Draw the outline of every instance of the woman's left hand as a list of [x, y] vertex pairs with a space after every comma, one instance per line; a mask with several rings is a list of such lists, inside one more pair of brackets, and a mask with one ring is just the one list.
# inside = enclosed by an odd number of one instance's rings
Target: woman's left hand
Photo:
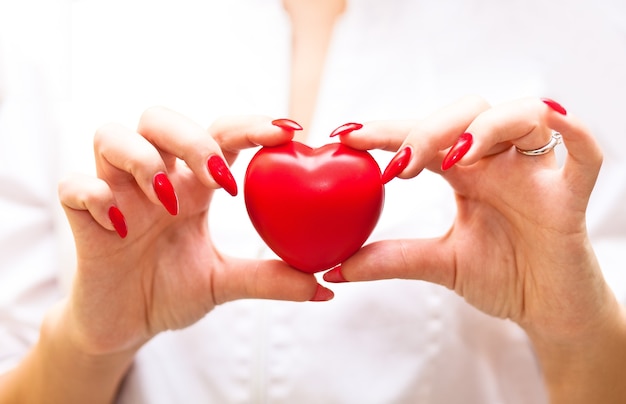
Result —
[[[324, 275], [327, 281], [359, 281], [393, 278], [418, 279], [441, 284], [455, 291], [469, 303], [488, 314], [517, 322], [531, 335], [554, 342], [591, 335], [606, 318], [614, 318], [619, 306], [604, 279], [591, 247], [586, 228], [586, 208], [602, 162], [602, 154], [596, 140], [580, 122], [552, 100], [524, 99], [492, 107], [483, 100], [471, 96], [447, 107], [421, 122], [381, 121], [365, 124], [362, 129], [342, 136], [342, 142], [360, 149], [378, 148], [400, 152], [391, 162], [383, 176], [386, 181], [395, 176], [410, 178], [427, 168], [442, 175], [454, 189], [457, 203], [457, 215], [448, 233], [436, 239], [387, 240], [368, 245], [337, 268]], [[564, 163], [560, 167], [553, 151], [537, 156], [529, 156], [516, 151], [540, 148], [550, 141], [554, 129], [561, 134], [568, 151]]]

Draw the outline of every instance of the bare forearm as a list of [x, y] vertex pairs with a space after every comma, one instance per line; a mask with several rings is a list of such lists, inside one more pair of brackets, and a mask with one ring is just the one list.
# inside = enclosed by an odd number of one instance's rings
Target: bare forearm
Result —
[[573, 344], [555, 344], [536, 340], [535, 344], [552, 404], [601, 403], [624, 403], [626, 399], [626, 383], [624, 383], [624, 373], [626, 369], [626, 312], [624, 307], [617, 305], [613, 319], [607, 318], [603, 327], [598, 327], [597, 332], [590, 335], [583, 340], [577, 341]]
[[47, 317], [38, 342], [24, 360], [13, 370], [0, 379], [0, 402], [41, 403], [47, 402], [80, 403], [108, 403], [113, 402], [122, 381], [132, 361], [134, 352], [127, 352], [104, 356], [92, 356], [79, 351], [71, 342], [57, 312], [52, 312]]

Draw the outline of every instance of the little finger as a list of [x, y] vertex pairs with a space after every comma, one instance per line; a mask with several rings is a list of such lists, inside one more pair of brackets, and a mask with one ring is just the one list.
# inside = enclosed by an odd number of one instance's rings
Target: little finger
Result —
[[114, 231], [123, 239], [128, 235], [128, 229], [124, 215], [118, 207], [112, 191], [106, 182], [100, 179], [81, 175], [73, 175], [62, 180], [58, 186], [58, 194], [71, 226], [75, 234], [82, 231], [84, 225], [95, 222], [105, 230]]

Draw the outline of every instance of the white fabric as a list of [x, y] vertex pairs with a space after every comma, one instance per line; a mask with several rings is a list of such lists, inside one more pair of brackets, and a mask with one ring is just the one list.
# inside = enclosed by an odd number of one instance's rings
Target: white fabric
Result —
[[61, 27], [69, 27], [69, 9], [65, 0], [54, 0], [41, 3], [37, 0], [26, 0], [22, 2], [0, 2], [0, 374], [18, 362], [37, 338], [43, 314], [60, 296], [57, 285], [58, 259], [54, 228], [58, 171], [56, 155], [60, 123], [54, 116], [57, 109], [51, 106], [62, 106], [63, 96], [67, 96], [67, 76], [60, 73], [67, 72], [67, 37]]
[[[227, 403], [540, 403], [546, 401], [537, 364], [527, 338], [515, 324], [479, 313], [450, 291], [427, 283], [392, 280], [372, 283], [331, 285], [337, 296], [329, 303], [293, 303], [251, 300], [226, 303], [186, 330], [161, 334], [141, 350], [119, 396], [120, 403], [218, 402]], [[6, 112], [10, 101], [2, 103], [0, 134], [2, 144], [1, 177], [0, 370], [12, 367], [36, 337], [38, 319], [57, 295], [59, 272], [65, 285], [72, 272], [67, 255], [55, 260], [54, 199], [48, 194], [55, 177], [70, 169], [90, 168], [92, 134], [99, 125], [113, 119], [133, 127], [145, 107], [162, 104], [186, 114], [206, 126], [218, 115], [252, 113], [286, 117], [289, 68], [289, 23], [279, 0], [242, 0], [216, 1], [82, 0], [72, 4], [72, 95], [75, 106], [70, 129], [58, 136], [59, 154], [38, 146], [54, 135], [37, 123], [38, 111], [30, 111], [31, 121]], [[451, 0], [446, 2], [355, 0], [338, 22], [327, 65], [310, 143], [317, 146], [329, 141], [327, 135], [343, 122], [420, 117], [465, 94], [476, 93], [496, 102], [528, 95], [553, 97], [592, 127], [606, 151], [606, 161], [589, 210], [589, 227], [602, 265], [619, 297], [626, 302], [626, 276], [621, 264], [626, 243], [626, 147], [621, 98], [626, 92], [626, 11], [622, 2], [530, 1]], [[443, 234], [454, 217], [454, 203], [447, 185], [435, 175], [424, 173], [410, 181], [393, 180], [386, 188], [386, 210], [371, 240], [394, 237], [425, 237]], [[217, 191], [209, 220], [216, 244], [227, 253], [240, 256], [271, 256], [249, 223], [240, 194], [236, 199]], [[233, 167], [240, 188], [250, 151], [243, 154]], [[53, 173], [54, 156], [61, 156], [65, 168]], [[375, 152], [382, 168], [392, 156], [388, 153]], [[67, 226], [58, 226], [56, 235], [67, 241]], [[12, 154], [6, 150], [29, 150], [30, 155]]]

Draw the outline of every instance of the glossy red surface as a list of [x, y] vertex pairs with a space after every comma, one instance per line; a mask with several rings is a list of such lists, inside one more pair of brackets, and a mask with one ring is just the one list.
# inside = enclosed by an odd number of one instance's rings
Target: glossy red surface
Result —
[[378, 165], [368, 152], [356, 150], [339, 143], [330, 144], [314, 149], [297, 142], [290, 142], [279, 146], [261, 148], [253, 158], [247, 169], [244, 186], [245, 203], [252, 223], [266, 244], [287, 263], [302, 271], [313, 273], [328, 269], [340, 263], [357, 251], [367, 239], [376, 225], [383, 208], [384, 190]]

